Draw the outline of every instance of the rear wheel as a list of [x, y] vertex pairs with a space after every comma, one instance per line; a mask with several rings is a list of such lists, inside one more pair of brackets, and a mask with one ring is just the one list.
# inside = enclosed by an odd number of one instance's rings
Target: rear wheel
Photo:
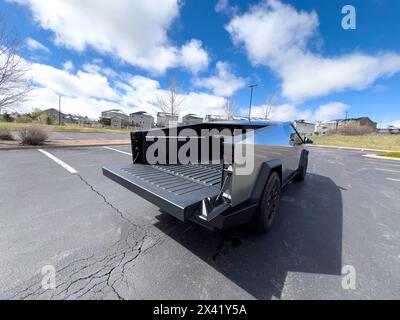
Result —
[[268, 180], [261, 200], [260, 205], [255, 214], [251, 223], [253, 228], [259, 232], [264, 232], [269, 231], [273, 223], [277, 213], [280, 199], [281, 189], [281, 182], [279, 176], [276, 172], [272, 172]]

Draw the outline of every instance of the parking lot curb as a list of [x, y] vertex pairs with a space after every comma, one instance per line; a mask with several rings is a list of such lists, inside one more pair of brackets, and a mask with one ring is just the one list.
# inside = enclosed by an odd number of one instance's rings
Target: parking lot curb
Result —
[[310, 145], [312, 144], [306, 146], [321, 148], [339, 149], [342, 150], [360, 151], [375, 152], [400, 152], [400, 151], [392, 150], [374, 149], [363, 148], [347, 147], [334, 146], [318, 145]]
[[380, 156], [372, 154], [368, 154], [363, 156], [369, 158], [378, 159], [389, 160], [400, 161], [400, 158], [390, 157], [384, 156]]
[[30, 146], [16, 146], [4, 147], [0, 146], [0, 151], [25, 150], [40, 149], [47, 149], [68, 148], [85, 148], [92, 147], [113, 146], [123, 146], [130, 145], [130, 142], [125, 143], [117, 142], [115, 143], [108, 143], [90, 144], [62, 145], [52, 145]]

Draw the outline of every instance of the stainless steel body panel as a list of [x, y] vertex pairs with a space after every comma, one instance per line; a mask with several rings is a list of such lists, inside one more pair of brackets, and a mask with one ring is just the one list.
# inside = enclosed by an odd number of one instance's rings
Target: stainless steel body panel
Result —
[[[242, 166], [235, 161], [233, 164], [233, 169], [231, 191], [232, 206], [235, 206], [249, 199], [260, 170], [263, 163], [272, 160], [280, 160], [282, 164], [282, 182], [285, 182], [292, 177], [298, 168], [301, 155], [303, 149], [303, 145], [296, 145], [292, 143], [288, 129], [293, 127], [290, 122], [277, 125], [268, 126], [264, 128], [255, 130], [253, 135], [243, 136], [237, 136], [227, 143], [228, 145], [233, 143], [234, 148], [246, 151], [246, 159], [249, 161], [254, 161], [254, 167], [252, 171], [244, 175], [239, 174]], [[227, 146], [228, 151], [233, 146]], [[248, 147], [252, 144], [253, 148]]]

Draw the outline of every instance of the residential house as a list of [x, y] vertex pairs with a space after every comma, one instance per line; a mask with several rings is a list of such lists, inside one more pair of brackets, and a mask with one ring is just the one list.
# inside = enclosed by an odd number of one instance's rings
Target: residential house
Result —
[[186, 114], [182, 119], [182, 124], [185, 126], [190, 125], [199, 124], [203, 123], [203, 118], [198, 116], [194, 114]]
[[102, 112], [102, 114], [100, 120], [101, 123], [105, 126], [112, 127], [110, 128], [118, 129], [126, 127], [129, 125], [129, 116], [122, 111], [118, 109], [111, 109], [113, 110], [109, 110]]
[[336, 132], [338, 127], [338, 121], [334, 120], [328, 120], [324, 121], [320, 121], [316, 123], [315, 130], [315, 134], [318, 135], [324, 135], [331, 132]]
[[400, 127], [390, 126], [386, 127], [388, 128], [383, 128], [377, 129], [377, 133], [382, 134], [400, 134]]
[[59, 123], [59, 116], [61, 115], [61, 123], [64, 123], [64, 120], [67, 115], [61, 112], [61, 114], [57, 109], [53, 108], [49, 108], [51, 109], [44, 110], [43, 113], [47, 115], [51, 120], [52, 123], [57, 124]]
[[206, 115], [204, 122], [214, 122], [223, 121], [227, 119], [223, 116], [219, 115], [214, 115], [208, 114], [210, 115]]
[[180, 116], [169, 113], [163, 112], [159, 112], [157, 115], [157, 127], [163, 128], [164, 127], [173, 127], [178, 125], [178, 121], [179, 117]]
[[377, 130], [377, 123], [372, 121], [369, 117], [359, 117], [361, 118], [356, 118], [341, 120], [339, 122], [339, 126], [344, 126], [350, 124], [355, 125], [359, 127], [363, 127], [367, 128], [371, 130], [371, 132], [376, 132]]
[[322, 135], [325, 134], [338, 132], [342, 128], [350, 125], [354, 127], [354, 128], [363, 129], [366, 131], [375, 132], [377, 131], [377, 123], [372, 121], [369, 117], [361, 117], [359, 118], [355, 118], [343, 119], [333, 120], [318, 122], [315, 129], [316, 134]]
[[295, 120], [294, 123], [294, 125], [299, 134], [304, 137], [310, 136], [314, 134], [316, 126], [316, 123], [307, 122], [304, 120]]
[[69, 114], [65, 116], [63, 120], [63, 123], [81, 125], [85, 125], [92, 124], [96, 121], [90, 119], [86, 116], [84, 116], [73, 114]]
[[134, 127], [135, 127], [140, 130], [147, 130], [151, 129], [154, 125], [154, 117], [144, 111], [138, 111], [140, 112], [135, 112], [130, 114], [129, 117], [129, 124]]

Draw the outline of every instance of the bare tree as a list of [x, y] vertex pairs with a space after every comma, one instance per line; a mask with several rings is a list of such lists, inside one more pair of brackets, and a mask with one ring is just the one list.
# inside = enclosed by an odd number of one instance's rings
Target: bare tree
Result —
[[29, 70], [29, 66], [25, 60], [18, 54], [19, 50], [19, 44], [16, 39], [15, 32], [8, 33], [4, 25], [4, 19], [0, 17], [0, 111], [4, 108], [10, 108], [10, 106], [26, 101], [29, 93], [32, 89], [31, 84], [27, 77], [27, 73]]
[[223, 107], [224, 116], [228, 119], [226, 120], [233, 120], [234, 116], [235, 108], [235, 103], [233, 99], [227, 99]]
[[263, 115], [262, 115], [265, 120], [270, 120], [270, 119], [272, 112], [277, 100], [277, 97], [274, 95], [267, 97], [267, 101], [263, 109]]
[[176, 79], [175, 77], [172, 77], [169, 82], [169, 87], [167, 92], [162, 96], [158, 96], [157, 99], [156, 103], [157, 105], [163, 112], [168, 113], [174, 115], [179, 115], [182, 106], [184, 101], [184, 99], [178, 92], [178, 88], [177, 84]]

